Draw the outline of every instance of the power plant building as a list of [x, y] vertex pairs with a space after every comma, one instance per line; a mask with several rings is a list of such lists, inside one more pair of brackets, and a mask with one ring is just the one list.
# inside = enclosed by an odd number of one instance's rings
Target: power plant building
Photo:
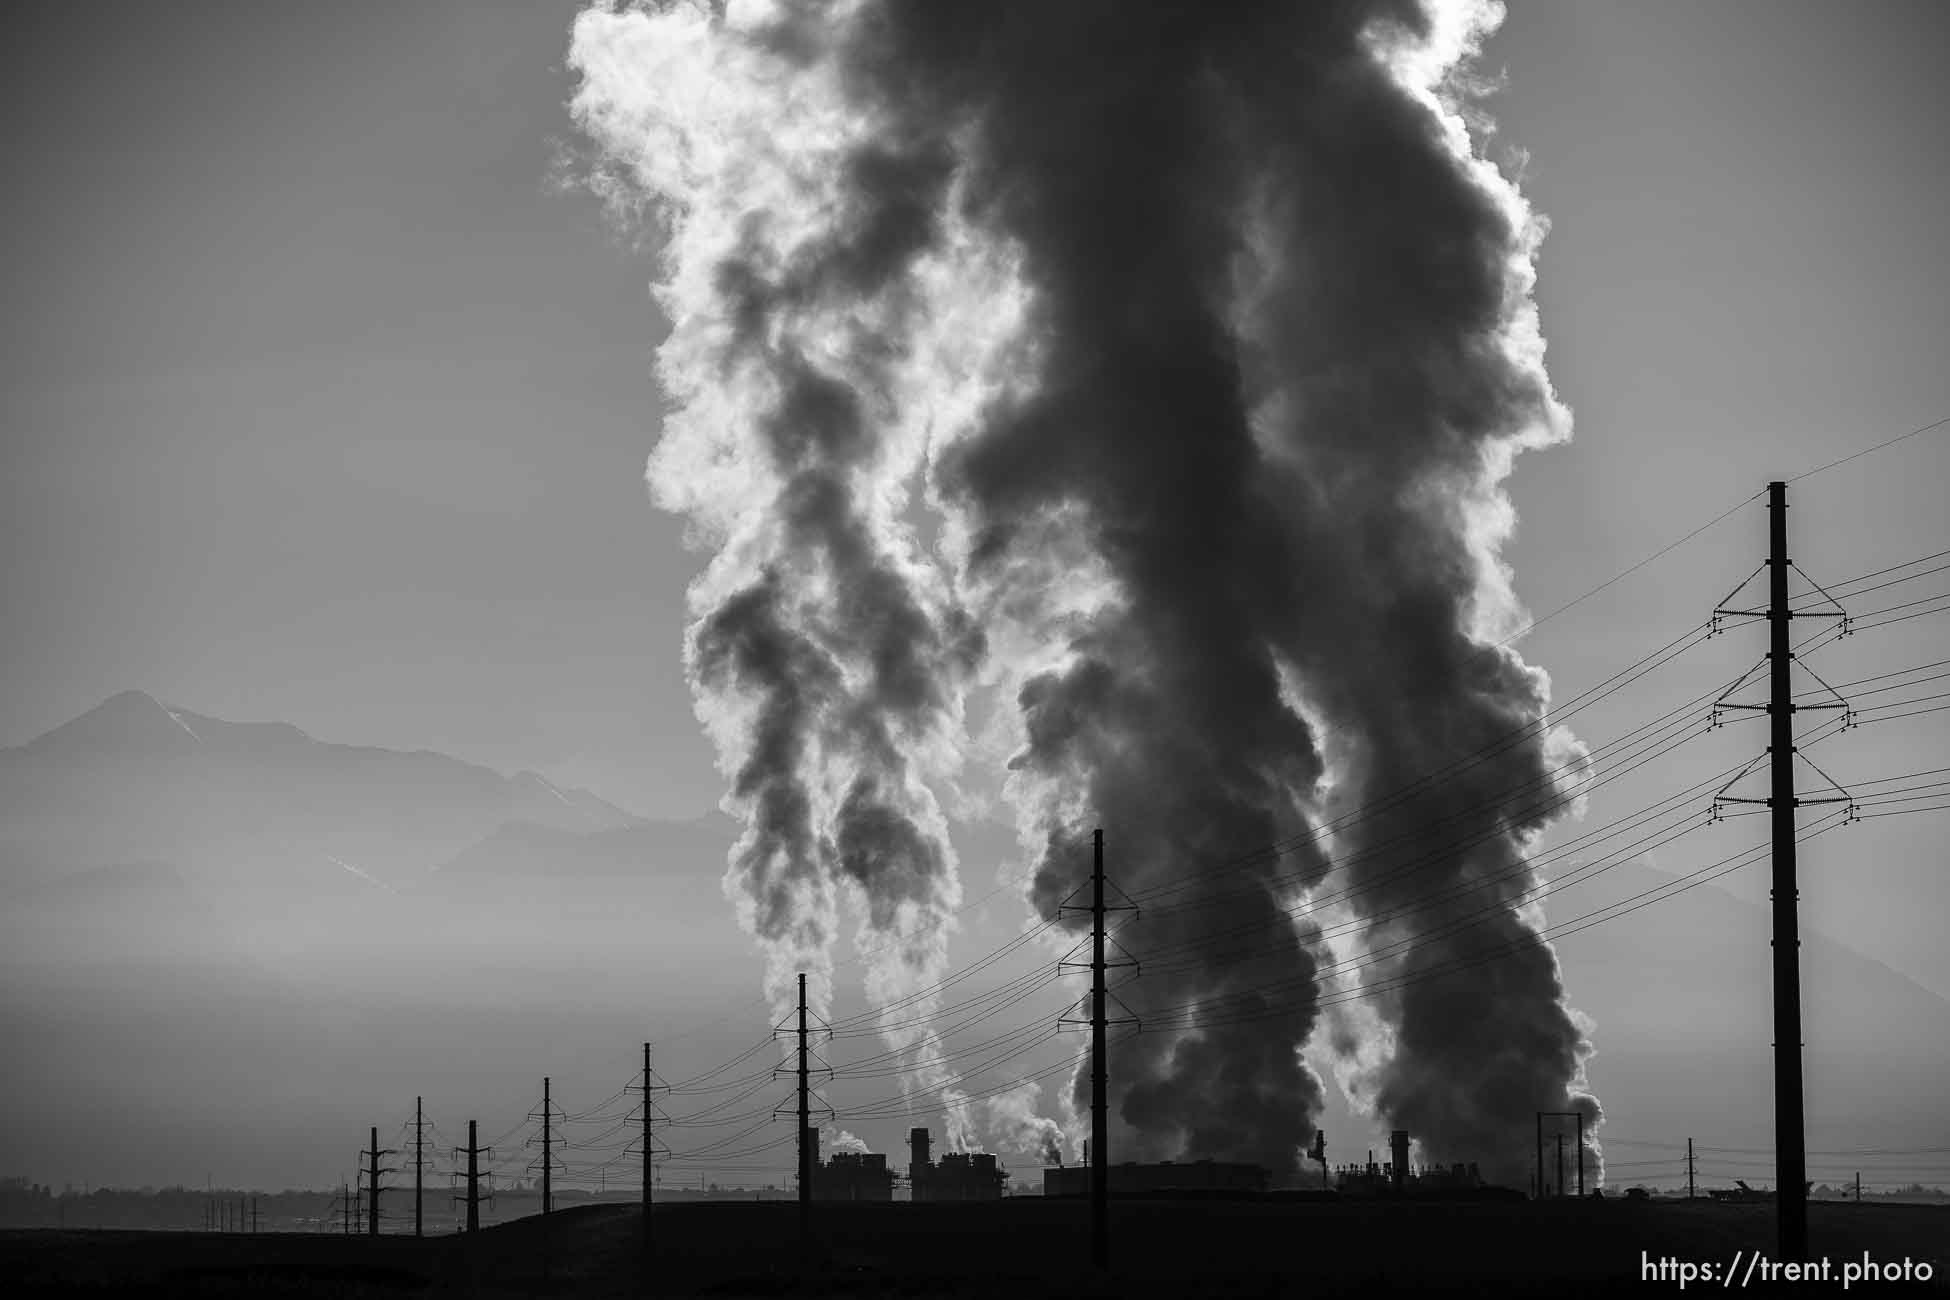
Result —
[[916, 1202], [952, 1202], [1001, 1200], [1007, 1176], [994, 1155], [986, 1153], [945, 1152], [938, 1163], [930, 1162], [931, 1140], [927, 1128], [913, 1128], [910, 1133], [909, 1180], [912, 1200]]
[[1377, 1165], [1371, 1150], [1366, 1165], [1345, 1165], [1337, 1170], [1336, 1187], [1343, 1195], [1372, 1196], [1467, 1192], [1484, 1188], [1478, 1165], [1457, 1163], [1447, 1167], [1426, 1166], [1418, 1172], [1412, 1168], [1410, 1157], [1410, 1134], [1403, 1129], [1391, 1132], [1391, 1160]]
[[820, 1201], [891, 1202], [894, 1177], [884, 1153], [837, 1152], [815, 1171], [813, 1198]]
[[894, 1177], [884, 1154], [863, 1152], [836, 1152], [822, 1165], [819, 1159], [819, 1130], [809, 1127], [804, 1132], [812, 1157], [813, 1171], [812, 1198], [817, 1201], [871, 1202], [891, 1202]]

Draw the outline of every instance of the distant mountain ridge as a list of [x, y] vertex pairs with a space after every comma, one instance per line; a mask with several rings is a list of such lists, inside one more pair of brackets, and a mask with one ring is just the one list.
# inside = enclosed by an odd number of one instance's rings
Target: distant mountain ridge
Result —
[[12, 877], [134, 860], [168, 860], [193, 873], [270, 871], [279, 863], [304, 862], [307, 874], [322, 862], [381, 880], [411, 880], [512, 821], [583, 833], [628, 829], [644, 821], [586, 791], [558, 786], [533, 771], [510, 776], [432, 750], [402, 751], [324, 742], [285, 722], [235, 722], [176, 708], [139, 691], [126, 691], [23, 745], [0, 751], [0, 874]]
[[507, 783], [527, 797], [550, 799], [588, 815], [591, 830], [638, 824], [644, 820], [584, 790], [559, 787], [535, 771], [525, 770], [510, 776], [429, 749], [407, 751], [320, 741], [289, 722], [236, 722], [170, 706], [139, 690], [126, 690], [111, 697], [93, 709], [13, 749], [0, 749], [0, 756], [19, 754], [42, 760], [68, 761], [117, 753], [128, 758], [211, 751], [262, 758], [276, 755], [317, 760], [325, 750], [342, 755], [438, 760]]
[[511, 822], [466, 848], [414, 884], [414, 893], [430, 897], [493, 901], [546, 892], [555, 895], [600, 892], [635, 882], [672, 878], [715, 883], [723, 874], [727, 853], [739, 834], [734, 822], [718, 813], [686, 821], [657, 821], [604, 831], [579, 833], [525, 822]]

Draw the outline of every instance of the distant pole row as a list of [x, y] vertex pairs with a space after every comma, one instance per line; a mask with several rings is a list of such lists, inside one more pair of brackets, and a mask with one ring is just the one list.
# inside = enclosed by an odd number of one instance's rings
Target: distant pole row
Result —
[[257, 1195], [239, 1196], [234, 1206], [227, 1198], [206, 1196], [204, 1204], [203, 1227], [205, 1231], [220, 1232], [243, 1232], [256, 1233], [259, 1229], [260, 1219]]

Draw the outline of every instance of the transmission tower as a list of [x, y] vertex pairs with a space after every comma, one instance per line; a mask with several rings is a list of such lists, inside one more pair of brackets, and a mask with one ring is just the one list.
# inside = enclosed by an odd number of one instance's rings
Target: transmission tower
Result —
[[[1089, 964], [1092, 975], [1091, 1013], [1088, 1021], [1091, 1031], [1092, 1134], [1089, 1145], [1092, 1261], [1098, 1271], [1108, 1268], [1109, 1248], [1108, 1207], [1108, 1181], [1107, 1030], [1110, 1024], [1139, 1024], [1136, 1016], [1107, 1017], [1106, 972], [1114, 967], [1138, 967], [1138, 963], [1127, 955], [1118, 961], [1107, 960], [1106, 914], [1115, 911], [1137, 912], [1135, 905], [1106, 906], [1103, 843], [1103, 833], [1100, 827], [1093, 832], [1093, 865], [1091, 878], [1092, 958]], [[1084, 909], [1066, 903], [1058, 906], [1059, 915]], [[1079, 964], [1067, 961], [1059, 963], [1059, 969]], [[1073, 1018], [1064, 1018], [1058, 1024], [1079, 1023]]]
[[377, 1127], [370, 1128], [369, 1147], [361, 1154], [366, 1158], [365, 1189], [368, 1199], [366, 1207], [368, 1224], [368, 1235], [377, 1236], [380, 1232], [380, 1211], [381, 1175], [397, 1171], [395, 1167], [381, 1167], [379, 1161], [382, 1156], [397, 1154], [393, 1149], [383, 1149], [378, 1148]]
[[[1577, 1195], [1581, 1198], [1585, 1195], [1584, 1158], [1585, 1140], [1583, 1111], [1537, 1111], [1536, 1115], [1537, 1135], [1537, 1172], [1539, 1199], [1544, 1196], [1544, 1122], [1546, 1118], [1560, 1120], [1568, 1118], [1576, 1121], [1576, 1159]], [[1556, 1137], [1557, 1159], [1556, 1196], [1566, 1195], [1567, 1181], [1565, 1177], [1562, 1126], [1558, 1123]]]
[[552, 1159], [553, 1143], [551, 1081], [546, 1075], [543, 1081], [543, 1098], [541, 1110], [541, 1213], [546, 1216], [552, 1209]]
[[348, 1183], [342, 1182], [337, 1202], [337, 1208], [340, 1213], [343, 1235], [352, 1236], [354, 1232], [354, 1225], [357, 1215], [357, 1204], [351, 1187]]
[[651, 1042], [642, 1044], [643, 1058], [641, 1081], [641, 1112], [642, 1140], [641, 1163], [643, 1220], [642, 1225], [641, 1252], [644, 1288], [647, 1292], [654, 1258], [653, 1201], [653, 1157], [658, 1151], [653, 1129], [656, 1110], [653, 1099], [654, 1093], [664, 1087], [654, 1082]]
[[478, 1143], [478, 1121], [468, 1120], [468, 1140], [465, 1147], [454, 1149], [455, 1158], [465, 1153], [467, 1159], [465, 1179], [466, 1189], [464, 1196], [453, 1199], [464, 1199], [466, 1203], [466, 1230], [470, 1235], [479, 1232], [480, 1175], [479, 1170], [479, 1159], [483, 1154], [492, 1156], [492, 1148], [482, 1148]]
[[[799, 1227], [802, 1250], [811, 1248], [811, 1200], [816, 1171], [817, 1130], [812, 1126], [812, 1115], [817, 1108], [830, 1118], [832, 1112], [823, 1105], [814, 1106], [812, 1078], [816, 1074], [831, 1078], [832, 1070], [822, 1059], [816, 1067], [813, 1063], [818, 1058], [809, 1045], [809, 1011], [805, 972], [800, 972], [797, 979], [798, 1001], [794, 1034], [796, 1038], [796, 1067], [778, 1067], [773, 1074], [791, 1071], [797, 1074], [796, 1100]], [[776, 1033], [784, 1026], [775, 1026]], [[830, 1026], [821, 1025], [830, 1032]]]
[[[1727, 793], [1746, 775], [1745, 770], [1716, 795], [1716, 803], [1764, 804], [1771, 812], [1772, 894], [1778, 1258], [1796, 1262], [1808, 1260], [1805, 1125], [1803, 1090], [1796, 842], [1796, 808], [1813, 804], [1843, 803], [1854, 804], [1848, 793], [1794, 747], [1794, 714], [1813, 709], [1843, 709], [1846, 726], [1848, 703], [1813, 671], [1800, 664], [1835, 699], [1798, 705], [1793, 698], [1796, 661], [1790, 633], [1795, 618], [1841, 618], [1843, 635], [1848, 631], [1847, 613], [1841, 609], [1794, 609], [1789, 597], [1789, 573], [1792, 568], [1826, 597], [1826, 592], [1795, 565], [1788, 554], [1786, 482], [1768, 484], [1769, 554], [1762, 568], [1768, 573], [1768, 603], [1764, 609], [1728, 607], [1759, 570], [1713, 610], [1715, 632], [1722, 618], [1765, 618], [1769, 624], [1769, 699], [1763, 704], [1738, 703], [1723, 697], [1715, 707], [1760, 711], [1770, 715], [1769, 769], [1772, 789], [1766, 798], [1746, 798]], [[1797, 798], [1795, 787], [1795, 760], [1799, 756], [1836, 790], [1836, 797]], [[1752, 670], [1730, 688], [1729, 695], [1744, 685]]]
[[423, 1110], [423, 1097], [416, 1096], [414, 1128], [414, 1234], [416, 1238], [423, 1237], [423, 1188], [425, 1163], [424, 1152], [424, 1136], [425, 1122]]

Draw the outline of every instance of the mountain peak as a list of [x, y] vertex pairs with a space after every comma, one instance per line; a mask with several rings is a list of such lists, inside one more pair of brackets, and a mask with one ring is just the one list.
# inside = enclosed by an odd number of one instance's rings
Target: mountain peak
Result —
[[110, 750], [154, 752], [193, 748], [199, 743], [195, 733], [173, 711], [152, 696], [140, 690], [126, 690], [113, 695], [89, 711], [29, 742], [23, 749], [42, 754], [55, 753], [85, 754]]
[[167, 715], [169, 711], [163, 703], [143, 690], [128, 688], [109, 697], [83, 717], [94, 715], [135, 719], [151, 718], [158, 714]]

